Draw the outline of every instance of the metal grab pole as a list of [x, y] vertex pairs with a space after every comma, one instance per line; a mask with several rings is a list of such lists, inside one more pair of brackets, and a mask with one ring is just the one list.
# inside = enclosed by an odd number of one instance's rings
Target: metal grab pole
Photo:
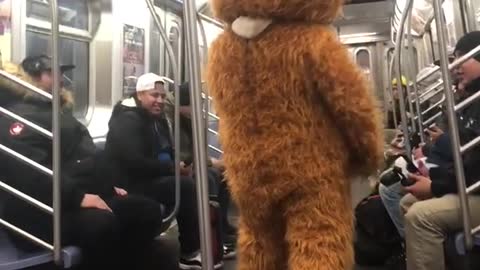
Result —
[[[413, 133], [416, 133], [416, 125], [414, 117], [415, 113], [414, 114], [413, 104], [411, 96], [411, 87], [409, 81], [410, 79], [409, 72], [406, 72], [407, 76], [406, 91], [407, 89], [407, 99], [411, 116], [410, 119]], [[407, 61], [405, 61], [406, 63], [407, 69], [411, 69], [411, 65], [409, 41], [411, 34], [411, 24], [412, 10], [410, 9], [408, 13], [407, 28], [407, 33], [406, 46], [407, 50], [406, 57], [405, 57]]]
[[462, 156], [460, 150], [460, 142], [454, 99], [450, 79], [449, 65], [447, 53], [446, 40], [445, 34], [446, 30], [441, 3], [440, 0], [433, 0], [435, 14], [440, 56], [440, 66], [444, 83], [445, 94], [447, 106], [447, 112], [449, 127], [449, 131], [452, 142], [452, 146], [458, 191], [464, 228], [465, 240], [465, 245], [468, 251], [472, 248], [472, 240], [471, 227], [470, 212], [466, 190], [464, 170]]
[[209, 206], [206, 153], [206, 147], [202, 145], [205, 141], [205, 132], [203, 132], [204, 125], [202, 108], [201, 82], [198, 43], [198, 36], [196, 24], [196, 20], [197, 14], [195, 0], [186, 0], [183, 7], [185, 23], [188, 63], [191, 84], [192, 110], [192, 119], [195, 161], [195, 166], [197, 189], [197, 199], [199, 211], [199, 216], [202, 264], [202, 269], [212, 270], [214, 266], [212, 254], [211, 235], [211, 229], [209, 225], [210, 215]]
[[52, 132], [53, 138], [52, 142], [53, 148], [53, 161], [52, 165], [53, 177], [53, 234], [54, 260], [57, 265], [61, 265], [62, 261], [61, 242], [61, 157], [60, 116], [61, 112], [60, 93], [60, 76], [62, 76], [59, 64], [59, 48], [58, 44], [59, 40], [59, 32], [58, 9], [57, 0], [50, 0], [52, 33], [51, 37], [52, 57], [52, 71], [53, 75], [52, 104], [53, 109], [52, 118]]
[[171, 67], [173, 71], [174, 79], [174, 87], [175, 91], [174, 96], [174, 139], [175, 171], [175, 203], [174, 208], [168, 217], [164, 218], [163, 223], [169, 223], [175, 218], [180, 206], [180, 187], [181, 183], [180, 178], [180, 111], [180, 93], [179, 89], [180, 75], [178, 72], [178, 64], [176, 61], [172, 46], [171, 45], [163, 27], [160, 19], [155, 11], [153, 0], [146, 0], [147, 6], [154, 20], [155, 24], [158, 29], [161, 36], [165, 44], [165, 48], [167, 49], [167, 53], [170, 59]]
[[[203, 59], [202, 64], [204, 68], [207, 65], [208, 59], [208, 47], [207, 43], [208, 43], [204, 26], [199, 12], [197, 12], [197, 20], [202, 38], [203, 46], [202, 48], [203, 52]], [[207, 90], [204, 94], [205, 95], [202, 94], [202, 98], [204, 106], [203, 115], [204, 115], [205, 127], [208, 127], [210, 122], [209, 111], [210, 113], [210, 100], [208, 99], [209, 95]], [[207, 148], [208, 142], [208, 132], [205, 128], [205, 145]], [[207, 161], [209, 157], [208, 155], [208, 151], [206, 151], [207, 159]], [[203, 86], [202, 88], [202, 92], [203, 94]], [[204, 99], [203, 97], [204, 95], [206, 97]]]
[[466, 27], [465, 31], [466, 33], [474, 31], [476, 29], [475, 16], [474, 12], [475, 10], [471, 0], [461, 0], [462, 10], [463, 16], [465, 19], [465, 27]]
[[390, 60], [389, 67], [388, 88], [392, 98], [392, 108], [394, 124], [395, 129], [399, 128], [398, 127], [397, 122], [397, 114], [395, 100], [394, 96], [392, 83], [393, 71], [393, 66], [395, 58], [393, 56]]
[[[415, 56], [413, 48], [414, 48], [411, 23], [412, 25], [412, 9], [409, 14], [408, 21], [407, 29], [408, 35], [407, 42], [407, 46], [409, 49], [410, 54], [408, 56], [409, 69], [410, 71], [409, 77], [411, 77], [413, 81], [413, 87], [415, 99], [415, 103], [416, 109], [418, 115], [417, 119], [419, 135], [423, 144], [425, 141], [425, 135], [423, 131], [423, 119], [420, 104], [419, 94], [417, 85], [416, 80], [416, 76], [415, 71], [416, 69], [414, 64]], [[413, 121], [415, 123], [415, 117], [412, 117]], [[407, 84], [410, 85], [410, 83]]]
[[411, 155], [411, 147], [410, 142], [408, 138], [408, 119], [407, 119], [404, 95], [403, 87], [401, 85], [402, 80], [401, 65], [401, 52], [403, 43], [404, 25], [408, 15], [409, 11], [412, 7], [413, 1], [411, 0], [407, 0], [405, 4], [396, 38], [395, 49], [396, 68], [397, 74], [397, 88], [400, 94], [399, 100], [400, 102], [401, 119], [402, 129], [405, 139], [405, 147], [406, 151], [409, 156]]

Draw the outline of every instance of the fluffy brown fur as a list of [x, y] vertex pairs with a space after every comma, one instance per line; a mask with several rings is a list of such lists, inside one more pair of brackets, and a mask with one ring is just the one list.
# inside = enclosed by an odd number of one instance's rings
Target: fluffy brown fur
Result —
[[317, 24], [330, 22], [339, 11], [341, 0], [213, 0], [214, 13], [229, 24], [238, 16], [274, 18], [273, 24], [257, 37], [251, 40], [243, 39], [228, 29], [211, 45], [207, 77], [207, 83], [215, 102], [215, 108], [221, 118], [220, 133], [231, 191], [241, 213], [239, 245], [239, 270], [277, 270], [281, 269], [304, 270], [318, 269], [331, 270], [351, 269], [353, 264], [352, 235], [353, 218], [350, 197], [350, 179], [354, 176], [372, 174], [382, 161], [382, 128], [379, 110], [363, 76], [328, 25]]

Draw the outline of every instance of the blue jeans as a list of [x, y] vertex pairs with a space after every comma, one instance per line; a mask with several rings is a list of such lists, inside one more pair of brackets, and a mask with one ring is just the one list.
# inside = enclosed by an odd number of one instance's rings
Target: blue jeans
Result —
[[380, 184], [379, 189], [379, 194], [386, 209], [391, 219], [398, 231], [399, 235], [403, 238], [405, 238], [404, 224], [403, 219], [403, 215], [401, 211], [400, 204], [401, 199], [403, 198], [405, 194], [401, 185], [400, 182], [398, 182], [387, 187], [386, 185]]

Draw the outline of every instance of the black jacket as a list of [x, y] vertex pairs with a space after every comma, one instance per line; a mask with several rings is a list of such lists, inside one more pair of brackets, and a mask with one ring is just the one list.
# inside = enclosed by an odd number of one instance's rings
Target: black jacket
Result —
[[[430, 174], [432, 181], [432, 192], [437, 198], [449, 193], [457, 193], [457, 188], [453, 158], [449, 134], [445, 133], [432, 148], [430, 152], [437, 151], [436, 156], [440, 159], [442, 164], [447, 164], [437, 168], [433, 168], [430, 170]], [[480, 102], [476, 101], [470, 105], [460, 113], [458, 115], [458, 128], [460, 137], [461, 145], [464, 145], [476, 137], [480, 136]], [[463, 154], [463, 161], [467, 186], [469, 186], [480, 180], [480, 146], [477, 146]], [[434, 153], [430, 153], [429, 159], [432, 159]]]
[[[109, 122], [109, 130], [105, 147], [105, 153], [113, 171], [116, 173], [114, 179], [118, 181], [118, 185], [124, 187], [129, 187], [144, 183], [158, 177], [174, 175], [174, 158], [172, 148], [172, 140], [170, 130], [170, 126], [165, 118], [158, 119], [152, 118], [146, 110], [138, 106], [137, 100], [132, 97], [116, 104]], [[160, 160], [158, 157], [160, 152], [168, 152], [172, 160]]]
[[[96, 155], [95, 146], [87, 129], [69, 113], [62, 113], [60, 118], [61, 132], [61, 160], [62, 210], [66, 211], [78, 209], [85, 193], [97, 194], [103, 197], [109, 197], [114, 195], [113, 184], [106, 181], [109, 177], [102, 177], [99, 166], [102, 162], [101, 154]], [[4, 116], [0, 116], [0, 143], [50, 169], [52, 164], [52, 140], [18, 122]], [[52, 205], [52, 181], [51, 177], [41, 173], [18, 161], [8, 156], [4, 153], [0, 153], [0, 163], [4, 165], [0, 173], [2, 179], [10, 185], [48, 205]], [[52, 113], [51, 102], [42, 98], [30, 97], [7, 108], [16, 114], [29, 120], [47, 130], [52, 130]], [[16, 201], [17, 206], [22, 202]]]

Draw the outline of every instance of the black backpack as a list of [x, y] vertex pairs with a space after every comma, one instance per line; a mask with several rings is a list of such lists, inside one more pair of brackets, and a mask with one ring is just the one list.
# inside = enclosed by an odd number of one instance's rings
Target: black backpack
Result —
[[387, 212], [379, 195], [375, 193], [373, 193], [359, 203], [355, 209], [355, 214], [356, 222], [355, 226], [356, 232], [356, 238], [354, 242], [355, 260], [358, 265], [367, 266], [374, 266], [383, 265], [387, 259], [397, 252], [402, 249], [402, 239], [399, 235], [397, 230]]

